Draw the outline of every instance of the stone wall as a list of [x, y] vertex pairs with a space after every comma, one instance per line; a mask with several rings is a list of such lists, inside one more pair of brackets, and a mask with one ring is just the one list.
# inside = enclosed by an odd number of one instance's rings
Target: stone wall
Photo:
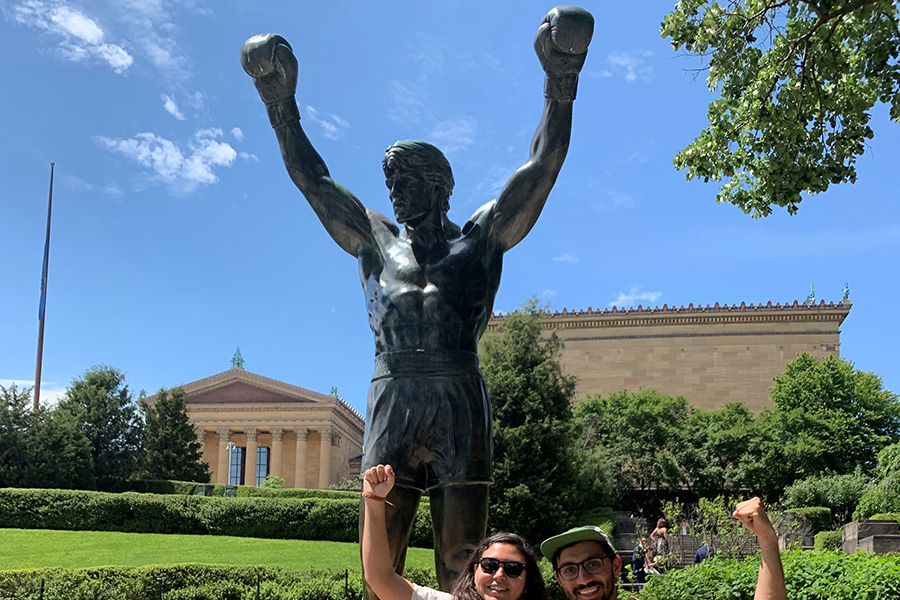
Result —
[[[605, 395], [621, 390], [655, 389], [667, 395], [683, 395], [695, 406], [705, 409], [718, 408], [729, 402], [742, 401], [753, 411], [758, 412], [770, 405], [768, 394], [774, 379], [802, 351], [817, 357], [839, 356], [841, 324], [850, 311], [850, 303], [805, 305], [795, 302], [790, 305], [771, 304], [728, 306], [642, 308], [619, 310], [556, 312], [547, 316], [547, 331], [555, 327], [566, 344], [561, 356], [565, 371], [577, 377], [576, 399], [592, 393]], [[487, 331], [502, 331], [502, 316], [493, 316]]]

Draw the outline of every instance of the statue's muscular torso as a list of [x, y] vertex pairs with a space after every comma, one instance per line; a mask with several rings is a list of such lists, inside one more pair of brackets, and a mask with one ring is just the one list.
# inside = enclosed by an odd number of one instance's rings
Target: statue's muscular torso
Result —
[[464, 351], [477, 352], [478, 342], [491, 314], [494, 298], [499, 285], [503, 251], [489, 238], [489, 220], [493, 202], [478, 210], [458, 234], [426, 251], [413, 245], [405, 229], [400, 229], [385, 217], [373, 211], [368, 211], [375, 243], [373, 248], [359, 254], [360, 275], [365, 294], [370, 326], [375, 336], [376, 354], [402, 350]]

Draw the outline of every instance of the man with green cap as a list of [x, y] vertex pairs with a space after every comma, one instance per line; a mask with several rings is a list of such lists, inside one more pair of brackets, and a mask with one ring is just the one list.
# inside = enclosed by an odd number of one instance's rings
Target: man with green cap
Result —
[[[617, 554], [610, 538], [600, 527], [584, 526], [574, 528], [544, 541], [540, 547], [542, 554], [551, 560], [556, 579], [569, 600], [618, 600], [616, 582], [622, 570], [622, 560]], [[759, 498], [754, 498], [738, 504], [733, 514], [746, 528], [758, 537], [761, 553], [761, 560], [754, 600], [786, 600], [785, 578], [779, 552], [777, 535]]]

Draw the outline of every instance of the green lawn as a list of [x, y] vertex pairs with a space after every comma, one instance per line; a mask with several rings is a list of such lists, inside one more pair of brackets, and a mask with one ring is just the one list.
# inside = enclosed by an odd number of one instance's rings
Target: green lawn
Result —
[[[112, 565], [131, 566], [194, 563], [272, 566], [296, 570], [320, 568], [359, 570], [359, 544], [313, 541], [264, 539], [221, 536], [146, 534], [111, 532], [7, 529], [0, 529], [0, 569], [16, 569], [54, 567], [76, 568]], [[433, 551], [410, 547], [407, 557], [407, 565], [411, 567], [433, 568]]]

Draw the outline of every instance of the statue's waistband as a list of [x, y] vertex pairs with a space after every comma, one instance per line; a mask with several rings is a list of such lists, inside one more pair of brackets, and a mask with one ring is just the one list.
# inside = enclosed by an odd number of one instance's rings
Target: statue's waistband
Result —
[[403, 351], [383, 352], [375, 356], [375, 366], [372, 380], [388, 377], [405, 376], [431, 376], [464, 375], [478, 369], [478, 354], [473, 352], [457, 350], [405, 350]]

